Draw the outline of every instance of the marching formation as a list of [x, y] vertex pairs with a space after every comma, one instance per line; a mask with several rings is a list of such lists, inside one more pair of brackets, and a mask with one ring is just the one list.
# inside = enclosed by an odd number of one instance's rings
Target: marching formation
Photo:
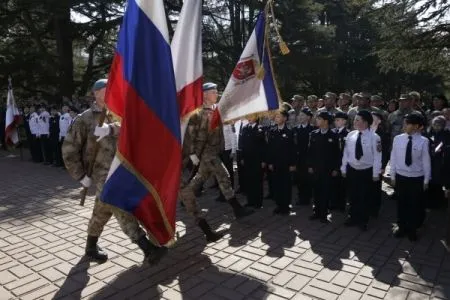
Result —
[[[444, 190], [450, 188], [450, 136], [449, 123], [445, 116], [448, 112], [446, 99], [440, 95], [433, 100], [433, 107], [425, 111], [420, 103], [420, 95], [416, 92], [400, 95], [398, 108], [389, 113], [384, 109], [384, 103], [379, 96], [372, 96], [367, 93], [341, 94], [338, 101], [336, 95], [330, 92], [325, 94], [323, 107], [317, 108], [319, 100], [316, 96], [309, 96], [306, 102], [302, 96], [293, 96], [292, 104], [284, 103], [279, 110], [261, 114], [252, 114], [236, 122], [230, 122], [219, 128], [208, 131], [208, 122], [217, 98], [217, 85], [207, 82], [203, 87], [205, 101], [203, 107], [190, 119], [184, 147], [185, 166], [201, 166], [190, 171], [196, 174], [181, 191], [180, 195], [188, 212], [197, 217], [198, 211], [195, 202], [195, 191], [201, 189], [205, 179], [211, 176], [216, 177], [222, 195], [217, 200], [228, 200], [238, 217], [252, 213], [238, 205], [232, 189], [233, 170], [225, 167], [235, 151], [239, 175], [239, 190], [246, 195], [248, 208], [259, 209], [263, 204], [263, 181], [267, 179], [269, 194], [276, 204], [274, 214], [289, 215], [293, 204], [292, 185], [297, 185], [297, 205], [306, 206], [313, 205], [310, 219], [326, 223], [330, 222], [330, 212], [335, 209], [349, 214], [345, 226], [357, 226], [363, 231], [367, 230], [370, 217], [377, 217], [380, 211], [382, 194], [381, 182], [389, 164], [391, 185], [395, 187], [394, 197], [398, 203], [398, 225], [394, 232], [395, 237], [407, 236], [412, 240], [417, 240], [417, 231], [424, 221], [426, 208], [443, 208], [446, 204]], [[202, 217], [198, 222], [209, 242], [217, 240], [221, 237], [211, 231]], [[224, 148], [225, 141], [237, 137], [236, 149], [230, 152]], [[225, 159], [219, 160], [219, 148], [225, 153]], [[234, 135], [224, 134], [231, 125]]]
[[[188, 213], [192, 216], [205, 235], [207, 242], [217, 242], [223, 235], [212, 230], [196, 201], [207, 179], [215, 178], [220, 191], [217, 201], [228, 202], [237, 218], [245, 218], [264, 206], [263, 198], [271, 198], [276, 204], [273, 214], [288, 216], [294, 205], [313, 210], [310, 219], [326, 223], [332, 222], [331, 212], [347, 213], [346, 226], [356, 226], [365, 232], [372, 217], [377, 217], [380, 211], [382, 194], [381, 185], [383, 175], [389, 178], [395, 192], [392, 196], [397, 202], [397, 226], [393, 232], [396, 237], [408, 236], [411, 240], [417, 240], [417, 230], [424, 224], [426, 208], [441, 209], [446, 205], [444, 189], [447, 193], [450, 187], [450, 127], [448, 102], [443, 96], [436, 96], [429, 109], [425, 109], [417, 92], [401, 95], [398, 101], [384, 102], [379, 96], [366, 93], [346, 94], [325, 93], [323, 100], [314, 95], [304, 98], [296, 94], [289, 103], [283, 102], [277, 111], [250, 114], [243, 118], [212, 128], [211, 123], [220, 96], [215, 83], [204, 83], [203, 88], [203, 105], [190, 115], [183, 144], [183, 168], [189, 176], [183, 178], [178, 196]], [[104, 227], [112, 215], [116, 217], [122, 229], [142, 250], [147, 261], [153, 264], [158, 262], [168, 249], [149, 238], [134, 215], [99, 200], [115, 152], [120, 125], [109, 112], [102, 127], [97, 125], [103, 108], [107, 81], [103, 79], [96, 82], [93, 88], [95, 100], [91, 108], [79, 114], [76, 109], [63, 104], [60, 114], [54, 106], [48, 112], [45, 106], [23, 108], [24, 122], [33, 161], [65, 167], [71, 176], [87, 188], [96, 183], [96, 200], [88, 229], [86, 255], [100, 261], [107, 260], [107, 254], [96, 244]], [[94, 173], [88, 177], [86, 167], [92, 159], [95, 163]], [[99, 143], [101, 156], [92, 158], [95, 143]], [[245, 195], [246, 203], [242, 206], [235, 196], [239, 193]], [[235, 166], [237, 166], [238, 180], [234, 180]], [[264, 195], [266, 181], [268, 194]]]

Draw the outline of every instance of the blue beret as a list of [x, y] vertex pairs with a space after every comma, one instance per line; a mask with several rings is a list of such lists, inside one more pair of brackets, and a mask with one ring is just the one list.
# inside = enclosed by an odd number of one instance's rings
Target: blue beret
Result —
[[210, 82], [206, 82], [208, 83], [204, 83], [202, 87], [203, 91], [205, 91], [217, 89], [217, 84]]
[[95, 91], [99, 90], [106, 87], [107, 85], [107, 79], [100, 79], [96, 81], [93, 86], [92, 90]]

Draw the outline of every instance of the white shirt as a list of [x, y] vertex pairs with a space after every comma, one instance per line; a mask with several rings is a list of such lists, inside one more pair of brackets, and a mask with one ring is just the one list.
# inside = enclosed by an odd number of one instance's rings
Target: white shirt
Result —
[[39, 135], [49, 135], [49, 123], [50, 115], [47, 111], [43, 111], [39, 116], [38, 125]]
[[59, 124], [60, 131], [59, 136], [59, 138], [65, 137], [67, 134], [67, 132], [72, 122], [72, 119], [69, 113], [66, 113], [61, 116], [60, 115]]
[[390, 170], [391, 178], [395, 178], [396, 174], [407, 177], [419, 177], [424, 176], [424, 184], [428, 184], [431, 178], [431, 167], [429, 151], [429, 140], [418, 133], [413, 135], [412, 136], [412, 163], [410, 166], [406, 166], [405, 162], [406, 150], [409, 139], [408, 140], [409, 135], [405, 133], [395, 136], [391, 153], [390, 162], [391, 169]]
[[35, 112], [33, 112], [30, 116], [29, 122], [30, 130], [32, 135], [39, 135], [39, 127], [38, 123], [39, 119], [39, 115]]
[[343, 154], [341, 170], [342, 173], [345, 174], [347, 170], [347, 165], [349, 165], [353, 168], [357, 170], [362, 170], [370, 168], [373, 168], [373, 178], [377, 177], [381, 174], [382, 158], [381, 139], [376, 133], [368, 129], [367, 129], [362, 132], [361, 136], [361, 140], [363, 152], [363, 156], [358, 160], [356, 159], [355, 152], [356, 148], [356, 144], [358, 137], [360, 131], [356, 130], [352, 131], [347, 135]]
[[232, 127], [234, 125], [228, 124], [223, 126], [223, 130], [225, 146], [225, 150], [232, 150], [232, 153], [236, 153], [237, 145], [237, 137], [235, 132], [233, 132]]

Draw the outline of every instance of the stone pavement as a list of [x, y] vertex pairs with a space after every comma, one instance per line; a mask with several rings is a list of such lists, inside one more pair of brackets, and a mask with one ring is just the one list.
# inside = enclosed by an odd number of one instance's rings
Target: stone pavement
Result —
[[157, 267], [141, 265], [143, 254], [123, 234], [115, 220], [111, 220], [102, 235], [100, 243], [109, 253], [110, 260], [103, 264], [90, 263], [83, 258], [87, 224], [93, 204], [93, 196], [88, 197], [85, 208], [78, 205], [80, 188], [63, 170], [21, 161], [17, 158], [0, 158], [0, 299], [187, 299], [228, 299], [232, 300], [247, 299], [344, 299], [450, 299], [450, 261], [440, 240], [446, 231], [444, 213], [431, 213], [418, 243], [394, 239], [390, 234], [395, 211], [393, 202], [386, 199], [380, 219], [371, 222], [369, 231], [365, 232], [343, 226], [344, 216], [337, 212], [329, 225], [308, 221], [309, 209], [299, 208], [289, 217], [271, 216], [271, 200], [265, 200], [266, 207], [248, 219], [236, 222], [228, 205], [212, 201], [217, 191], [210, 188], [200, 200], [201, 206], [208, 209], [208, 217], [214, 228], [228, 231], [224, 239], [218, 243], [206, 245], [201, 232], [179, 206], [177, 228], [179, 240]]

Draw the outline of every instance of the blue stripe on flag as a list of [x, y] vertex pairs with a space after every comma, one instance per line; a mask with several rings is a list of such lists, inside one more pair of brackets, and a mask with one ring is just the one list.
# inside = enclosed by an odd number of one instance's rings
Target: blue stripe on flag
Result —
[[132, 214], [139, 204], [140, 201], [149, 193], [145, 186], [137, 179], [135, 175], [128, 171], [123, 165], [120, 165], [109, 178], [103, 187], [102, 196], [102, 201], [120, 208]]
[[276, 109], [279, 107], [278, 98], [276, 91], [273, 74], [269, 60], [270, 58], [267, 50], [264, 46], [264, 37], [265, 25], [265, 15], [263, 10], [259, 16], [255, 28], [256, 37], [257, 41], [257, 47], [259, 56], [261, 61], [263, 50], [264, 52], [263, 64], [265, 71], [265, 76], [263, 80], [264, 90], [265, 90], [268, 108], [270, 110]]
[[179, 116], [175, 83], [174, 69], [167, 66], [172, 66], [172, 62], [170, 45], [168, 44], [158, 29], [138, 6], [135, 0], [130, 0], [119, 35], [119, 41], [117, 46], [117, 50], [123, 58], [124, 79], [136, 90], [138, 94], [151, 110], [155, 112], [163, 123], [167, 126], [175, 137], [179, 140], [181, 135], [180, 130]]

